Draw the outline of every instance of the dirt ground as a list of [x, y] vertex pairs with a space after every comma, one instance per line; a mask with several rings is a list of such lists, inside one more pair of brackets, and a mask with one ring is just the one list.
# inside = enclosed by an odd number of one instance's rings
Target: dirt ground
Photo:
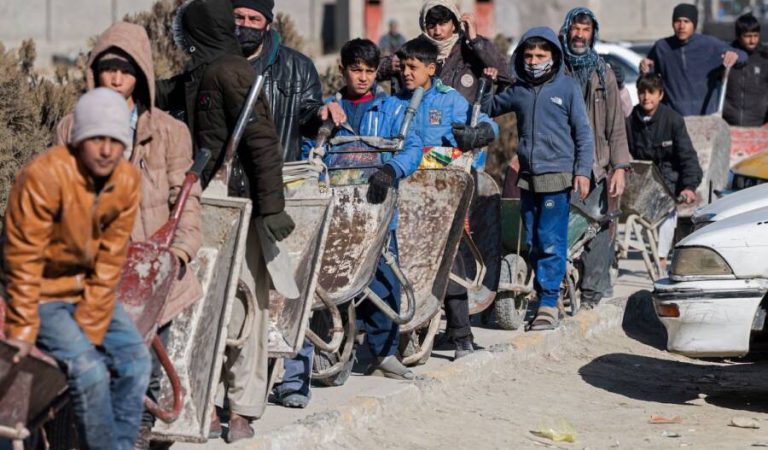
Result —
[[[687, 447], [701, 449], [735, 449], [768, 446], [768, 357], [731, 361], [701, 361], [665, 353], [663, 330], [658, 322], [630, 319], [625, 316], [624, 325], [594, 338], [570, 342], [556, 351], [532, 357], [524, 362], [516, 361], [510, 352], [508, 365], [503, 357], [488, 373], [480, 374], [449, 391], [435, 389], [421, 404], [408, 406], [396, 415], [389, 414], [370, 422], [362, 429], [349, 430], [328, 448], [396, 448], [400, 449], [493, 448], [519, 449], [554, 448], [577, 449], [663, 449]], [[557, 442], [535, 436], [532, 432], [546, 425], [561, 427], [565, 420], [576, 432], [575, 443]], [[728, 425], [733, 418], [754, 419], [759, 429], [746, 429]], [[679, 417], [680, 424], [649, 424], [650, 416]], [[634, 295], [630, 302], [647, 300], [647, 291]]]

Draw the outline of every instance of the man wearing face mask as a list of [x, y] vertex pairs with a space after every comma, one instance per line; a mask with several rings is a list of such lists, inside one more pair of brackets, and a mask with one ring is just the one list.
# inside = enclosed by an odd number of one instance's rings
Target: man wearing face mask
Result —
[[302, 136], [311, 137], [315, 135], [320, 124], [330, 117], [337, 126], [347, 120], [341, 107], [335, 103], [324, 105], [322, 99], [322, 89], [319, 76], [311, 60], [306, 56], [295, 50], [281, 44], [281, 37], [271, 26], [273, 19], [274, 0], [232, 0], [236, 29], [236, 35], [243, 53], [259, 75], [263, 74], [265, 78], [264, 90], [282, 145], [284, 162], [300, 160]]
[[[609, 196], [616, 199], [623, 193], [625, 182], [625, 171], [631, 159], [628, 148], [621, 97], [614, 72], [594, 49], [594, 45], [599, 35], [599, 25], [593, 12], [583, 6], [571, 10], [566, 17], [560, 32], [566, 70], [580, 85], [594, 135], [594, 161], [591, 177], [591, 185], [598, 199], [600, 209], [603, 214], [607, 213]], [[610, 296], [611, 288], [610, 269], [615, 257], [609, 224], [605, 224], [593, 239], [587, 244], [581, 257], [584, 272], [581, 280], [582, 306], [589, 308], [595, 307], [604, 296]]]

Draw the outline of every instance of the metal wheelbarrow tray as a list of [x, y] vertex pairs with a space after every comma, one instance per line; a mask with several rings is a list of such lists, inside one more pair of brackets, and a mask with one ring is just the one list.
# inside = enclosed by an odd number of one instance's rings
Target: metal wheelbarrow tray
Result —
[[332, 194], [330, 189], [318, 186], [317, 180], [307, 180], [296, 186], [289, 186], [286, 190], [286, 210], [298, 226], [291, 235], [282, 242], [287, 248], [293, 264], [294, 274], [301, 296], [297, 299], [287, 299], [275, 290], [270, 290], [270, 311], [269, 315], [270, 327], [268, 335], [270, 357], [293, 357], [302, 345], [318, 280], [320, 265], [328, 233], [330, 208], [332, 201]]
[[412, 284], [416, 300], [414, 319], [400, 327], [400, 333], [408, 333], [425, 326], [439, 313], [448, 284], [450, 271], [461, 239], [464, 222], [474, 190], [474, 183], [471, 175], [461, 170], [450, 169], [420, 170], [401, 182], [399, 188], [399, 218], [397, 231], [401, 268]]
[[703, 172], [702, 182], [696, 190], [696, 202], [690, 205], [679, 205], [678, 210], [680, 217], [690, 217], [697, 206], [709, 203], [713, 190], [722, 190], [727, 186], [731, 152], [731, 134], [727, 123], [719, 117], [711, 115], [709, 116], [693, 116], [685, 117], [686, 126]]
[[370, 204], [366, 198], [368, 185], [343, 185], [333, 187], [334, 198], [330, 214], [330, 222], [318, 278], [318, 291], [313, 308], [322, 309], [325, 304], [322, 300], [339, 305], [361, 294], [373, 279], [379, 258], [386, 242], [397, 199], [393, 189], [384, 202], [378, 205]]
[[635, 161], [631, 163], [632, 169], [628, 177], [626, 186], [621, 198], [622, 222], [630, 215], [636, 215], [651, 224], [657, 225], [665, 219], [667, 215], [675, 209], [675, 200], [666, 185], [659, 171], [652, 162], [642, 161]]
[[[168, 424], [158, 421], [153, 429], [153, 439], [194, 442], [206, 442], [210, 423], [210, 411], [219, 379], [228, 324], [245, 250], [245, 242], [251, 214], [251, 201], [247, 199], [208, 197], [204, 195], [201, 199], [203, 244], [196, 257], [191, 263], [189, 269], [194, 270], [203, 288], [203, 297], [173, 320], [171, 327], [167, 351], [178, 372], [186, 397], [180, 416], [174, 423]], [[171, 386], [166, 378], [162, 379], [159, 403], [162, 407], [168, 407], [173, 402]]]

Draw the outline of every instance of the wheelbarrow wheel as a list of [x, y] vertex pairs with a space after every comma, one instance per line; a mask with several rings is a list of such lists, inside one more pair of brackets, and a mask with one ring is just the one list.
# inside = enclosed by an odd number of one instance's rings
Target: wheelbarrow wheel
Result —
[[567, 312], [570, 316], [574, 316], [579, 312], [581, 299], [578, 289], [579, 283], [579, 273], [575, 266], [568, 261], [565, 278], [561, 284], [560, 299], [564, 312]]
[[[350, 376], [354, 365], [356, 327], [355, 322], [354, 306], [351, 301], [348, 308], [340, 308], [342, 322], [346, 331], [340, 347], [341, 351], [333, 352], [322, 351], [316, 348], [313, 357], [313, 381], [316, 385], [334, 387], [344, 385]], [[319, 336], [326, 336], [331, 334], [332, 320], [327, 310], [319, 310], [314, 313], [310, 323], [310, 328]], [[333, 372], [328, 375], [323, 374]]]
[[504, 291], [500, 288], [505, 284], [509, 284], [517, 286], [522, 286], [526, 284], [528, 273], [528, 268], [527, 264], [522, 256], [515, 254], [507, 254], [501, 262], [500, 269], [500, 287], [495, 300], [494, 307], [494, 311], [496, 318], [496, 323], [499, 328], [506, 330], [516, 330], [524, 325], [528, 307], [528, 298], [527, 294], [518, 293], [514, 291]]

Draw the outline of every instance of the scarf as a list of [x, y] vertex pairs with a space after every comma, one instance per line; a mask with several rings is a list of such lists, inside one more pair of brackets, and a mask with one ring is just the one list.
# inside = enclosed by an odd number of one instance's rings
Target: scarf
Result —
[[450, 38], [440, 41], [434, 39], [425, 33], [424, 32], [424, 36], [431, 42], [437, 46], [438, 50], [438, 61], [441, 62], [446, 60], [450, 54], [454, 46], [458, 41], [460, 36], [458, 33], [454, 33]]
[[[587, 8], [583, 7], [578, 7], [573, 9], [568, 13], [560, 31], [560, 36], [562, 44], [566, 66], [570, 69], [571, 73], [580, 83], [582, 91], [586, 93], [586, 88], [591, 78], [592, 73], [596, 70], [601, 87], [605, 88], [605, 63], [594, 49], [594, 43], [599, 39], [599, 25], [593, 12]], [[593, 30], [593, 34], [589, 49], [584, 53], [579, 55], [572, 52], [569, 45], [569, 31], [575, 17], [580, 14], [585, 14], [591, 17], [594, 25]]]

